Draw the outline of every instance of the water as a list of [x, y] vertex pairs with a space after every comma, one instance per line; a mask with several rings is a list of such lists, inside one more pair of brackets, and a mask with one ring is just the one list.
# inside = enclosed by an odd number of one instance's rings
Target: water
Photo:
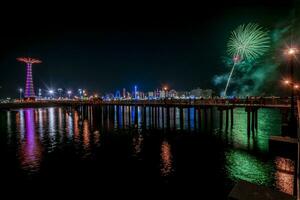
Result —
[[246, 112], [242, 109], [235, 109], [234, 114], [235, 119], [233, 128], [228, 130], [220, 129], [218, 112], [214, 109], [213, 113], [208, 112], [206, 118], [204, 112], [200, 113], [200, 123], [198, 111], [183, 109], [183, 124], [180, 123], [180, 113], [179, 109], [170, 108], [169, 124], [166, 109], [159, 108], [159, 114], [151, 115], [151, 107], [144, 110], [140, 107], [120, 107], [119, 111], [110, 107], [100, 108], [88, 107], [76, 109], [55, 107], [49, 108], [10, 110], [0, 112], [0, 145], [1, 165], [0, 176], [2, 181], [6, 186], [3, 190], [10, 189], [17, 191], [26, 188], [39, 188], [39, 191], [47, 191], [55, 186], [51, 193], [62, 192], [67, 193], [75, 188], [86, 189], [86, 194], [92, 194], [100, 188], [102, 193], [109, 190], [118, 191], [125, 190], [127, 195], [136, 196], [135, 192], [125, 189], [128, 185], [134, 190], [158, 197], [162, 195], [171, 196], [183, 195], [186, 197], [194, 195], [199, 197], [207, 195], [221, 199], [226, 197], [236, 181], [240, 179], [267, 186], [292, 195], [295, 163], [293, 159], [270, 154], [268, 144], [269, 135], [280, 135], [281, 116], [279, 110], [273, 109], [260, 109], [258, 115], [259, 123], [257, 132], [248, 139], [247, 133]]

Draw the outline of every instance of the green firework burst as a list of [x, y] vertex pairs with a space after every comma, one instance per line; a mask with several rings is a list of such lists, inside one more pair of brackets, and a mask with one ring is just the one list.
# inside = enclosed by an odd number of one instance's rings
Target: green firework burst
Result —
[[267, 31], [266, 31], [261, 27], [257, 24], [253, 23], [250, 23], [246, 25], [244, 24], [239, 26], [233, 31], [232, 32], [227, 45], [227, 50], [228, 54], [234, 57], [238, 57], [247, 61], [252, 61], [258, 58], [264, 54], [268, 49], [270, 46], [270, 38]]

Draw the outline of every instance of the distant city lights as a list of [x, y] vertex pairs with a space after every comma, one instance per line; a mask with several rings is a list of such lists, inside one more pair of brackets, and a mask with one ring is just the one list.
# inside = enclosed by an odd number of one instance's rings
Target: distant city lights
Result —
[[[166, 85], [162, 85], [161, 89], [155, 89], [148, 91], [139, 91], [137, 85], [134, 85], [131, 92], [130, 92], [124, 88], [122, 90], [122, 95], [119, 89], [115, 90], [116, 91], [100, 95], [98, 92], [88, 92], [88, 89], [79, 89], [75, 90], [75, 92], [70, 89], [66, 89], [62, 87], [58, 88], [51, 88], [43, 89], [39, 88], [38, 91], [37, 101], [48, 100], [71, 100], [69, 99], [90, 101], [95, 100], [111, 101], [116, 100], [148, 100], [171, 99], [183, 99], [206, 98], [211, 98], [213, 93], [212, 89], [202, 89], [198, 88], [190, 91], [178, 91], [171, 89]], [[26, 101], [25, 93], [24, 95], [25, 90], [22, 88], [18, 88], [18, 90], [20, 102], [24, 96]], [[300, 83], [294, 88], [296, 89], [300, 89]], [[284, 80], [283, 83], [290, 83], [289, 80]], [[45, 89], [45, 93], [41, 94]]]

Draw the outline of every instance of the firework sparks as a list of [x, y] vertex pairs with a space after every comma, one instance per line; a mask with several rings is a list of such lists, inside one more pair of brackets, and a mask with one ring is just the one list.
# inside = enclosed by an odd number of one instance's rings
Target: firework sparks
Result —
[[233, 73], [235, 68], [241, 60], [243, 60], [251, 62], [257, 59], [265, 53], [268, 49], [270, 45], [270, 38], [267, 31], [264, 31], [263, 28], [256, 24], [250, 23], [246, 25], [241, 25], [232, 32], [227, 45], [227, 51], [229, 55], [233, 57], [233, 65], [228, 78], [226, 86], [224, 92], [224, 96], [226, 97], [227, 90]]

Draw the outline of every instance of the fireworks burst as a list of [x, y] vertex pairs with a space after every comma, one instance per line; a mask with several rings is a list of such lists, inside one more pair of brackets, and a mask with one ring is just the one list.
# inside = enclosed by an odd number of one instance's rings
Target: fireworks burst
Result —
[[229, 84], [231, 78], [236, 65], [242, 60], [253, 61], [263, 55], [267, 51], [270, 46], [270, 38], [267, 31], [264, 31], [263, 28], [258, 25], [253, 23], [250, 23], [246, 25], [241, 25], [232, 32], [227, 45], [227, 51], [229, 55], [233, 57], [233, 66], [230, 72], [229, 76], [224, 92], [225, 98]]
[[234, 57], [238, 56], [242, 59], [244, 59], [248, 61], [252, 61], [258, 58], [264, 54], [268, 49], [270, 45], [270, 38], [267, 31], [264, 31], [263, 28], [256, 24], [250, 23], [246, 25], [241, 25], [233, 31], [232, 32], [227, 46], [228, 48], [228, 54]]

